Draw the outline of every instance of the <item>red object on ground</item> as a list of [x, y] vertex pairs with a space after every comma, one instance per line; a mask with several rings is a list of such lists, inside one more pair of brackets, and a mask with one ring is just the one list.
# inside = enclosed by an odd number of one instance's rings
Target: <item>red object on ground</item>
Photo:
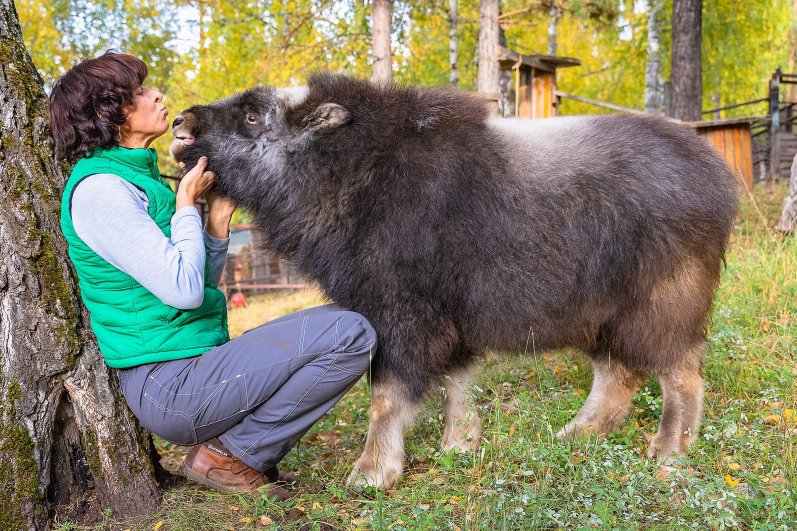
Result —
[[246, 298], [243, 293], [237, 292], [232, 295], [229, 302], [231, 307], [236, 308], [247, 307], [247, 302]]

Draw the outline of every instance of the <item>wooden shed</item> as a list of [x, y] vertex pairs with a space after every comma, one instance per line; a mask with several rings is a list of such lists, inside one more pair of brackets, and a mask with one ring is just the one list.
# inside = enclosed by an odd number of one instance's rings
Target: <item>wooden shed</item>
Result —
[[503, 47], [499, 47], [498, 57], [501, 70], [512, 70], [514, 74], [515, 116], [522, 118], [544, 118], [556, 116], [556, 72], [558, 68], [578, 66], [582, 63], [576, 58], [544, 55], [537, 54], [525, 55]]
[[760, 117], [743, 117], [739, 118], [721, 119], [686, 123], [695, 128], [696, 132], [717, 149], [735, 172], [740, 181], [750, 190], [753, 184], [753, 152], [751, 130], [751, 123], [760, 121]]

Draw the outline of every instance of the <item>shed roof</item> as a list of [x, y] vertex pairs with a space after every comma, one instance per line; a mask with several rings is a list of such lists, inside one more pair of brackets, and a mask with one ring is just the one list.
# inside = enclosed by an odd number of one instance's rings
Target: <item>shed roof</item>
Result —
[[767, 116], [749, 116], [743, 117], [709, 120], [686, 122], [683, 124], [701, 129], [705, 128], [733, 126], [750, 125], [756, 122], [761, 122], [769, 120]]
[[558, 68], [578, 66], [582, 63], [577, 58], [535, 54], [521, 54], [499, 45], [498, 57], [499, 63], [503, 69], [509, 69], [515, 67], [518, 63], [533, 68], [549, 72], [553, 72]]

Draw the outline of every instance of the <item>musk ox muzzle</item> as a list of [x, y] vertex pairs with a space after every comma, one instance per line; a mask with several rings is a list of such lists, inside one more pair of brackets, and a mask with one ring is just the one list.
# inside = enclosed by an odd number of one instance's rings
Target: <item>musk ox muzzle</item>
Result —
[[562, 437], [611, 431], [627, 416], [633, 396], [648, 375], [658, 377], [665, 399], [659, 431], [650, 444], [648, 455], [664, 460], [684, 453], [697, 435], [701, 418], [707, 323], [737, 205], [736, 179], [713, 149], [688, 129], [657, 118], [610, 116], [538, 120], [489, 120], [481, 99], [451, 90], [374, 85], [345, 76], [314, 75], [305, 89], [289, 92], [260, 87], [211, 104], [187, 109], [173, 128], [180, 141], [176, 156], [188, 165], [204, 154], [220, 179], [216, 189], [251, 211], [273, 250], [292, 262], [306, 278], [316, 281], [330, 299], [369, 318], [380, 338], [373, 366], [371, 422], [364, 450], [348, 480], [351, 485], [391, 486], [402, 474], [404, 435], [424, 394], [437, 385], [445, 387], [443, 449], [472, 449], [480, 438], [480, 420], [465, 397], [474, 361], [488, 349], [530, 354], [549, 349], [574, 346], [592, 358], [594, 385], [582, 409], [558, 434]]

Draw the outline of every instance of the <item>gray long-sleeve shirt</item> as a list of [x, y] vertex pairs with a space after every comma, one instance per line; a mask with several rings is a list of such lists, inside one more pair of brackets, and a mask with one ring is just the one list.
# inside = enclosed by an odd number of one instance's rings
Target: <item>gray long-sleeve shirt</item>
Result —
[[96, 174], [85, 178], [74, 188], [71, 211], [72, 221], [77, 235], [96, 253], [111, 264], [132, 277], [167, 305], [180, 309], [196, 308], [201, 305], [204, 294], [205, 247], [208, 251], [212, 284], [217, 285], [221, 276], [230, 239], [217, 239], [204, 232], [198, 210], [191, 206], [180, 208], [171, 219], [171, 238], [167, 238], [148, 213], [148, 199], [143, 191], [120, 177], [110, 174]]

